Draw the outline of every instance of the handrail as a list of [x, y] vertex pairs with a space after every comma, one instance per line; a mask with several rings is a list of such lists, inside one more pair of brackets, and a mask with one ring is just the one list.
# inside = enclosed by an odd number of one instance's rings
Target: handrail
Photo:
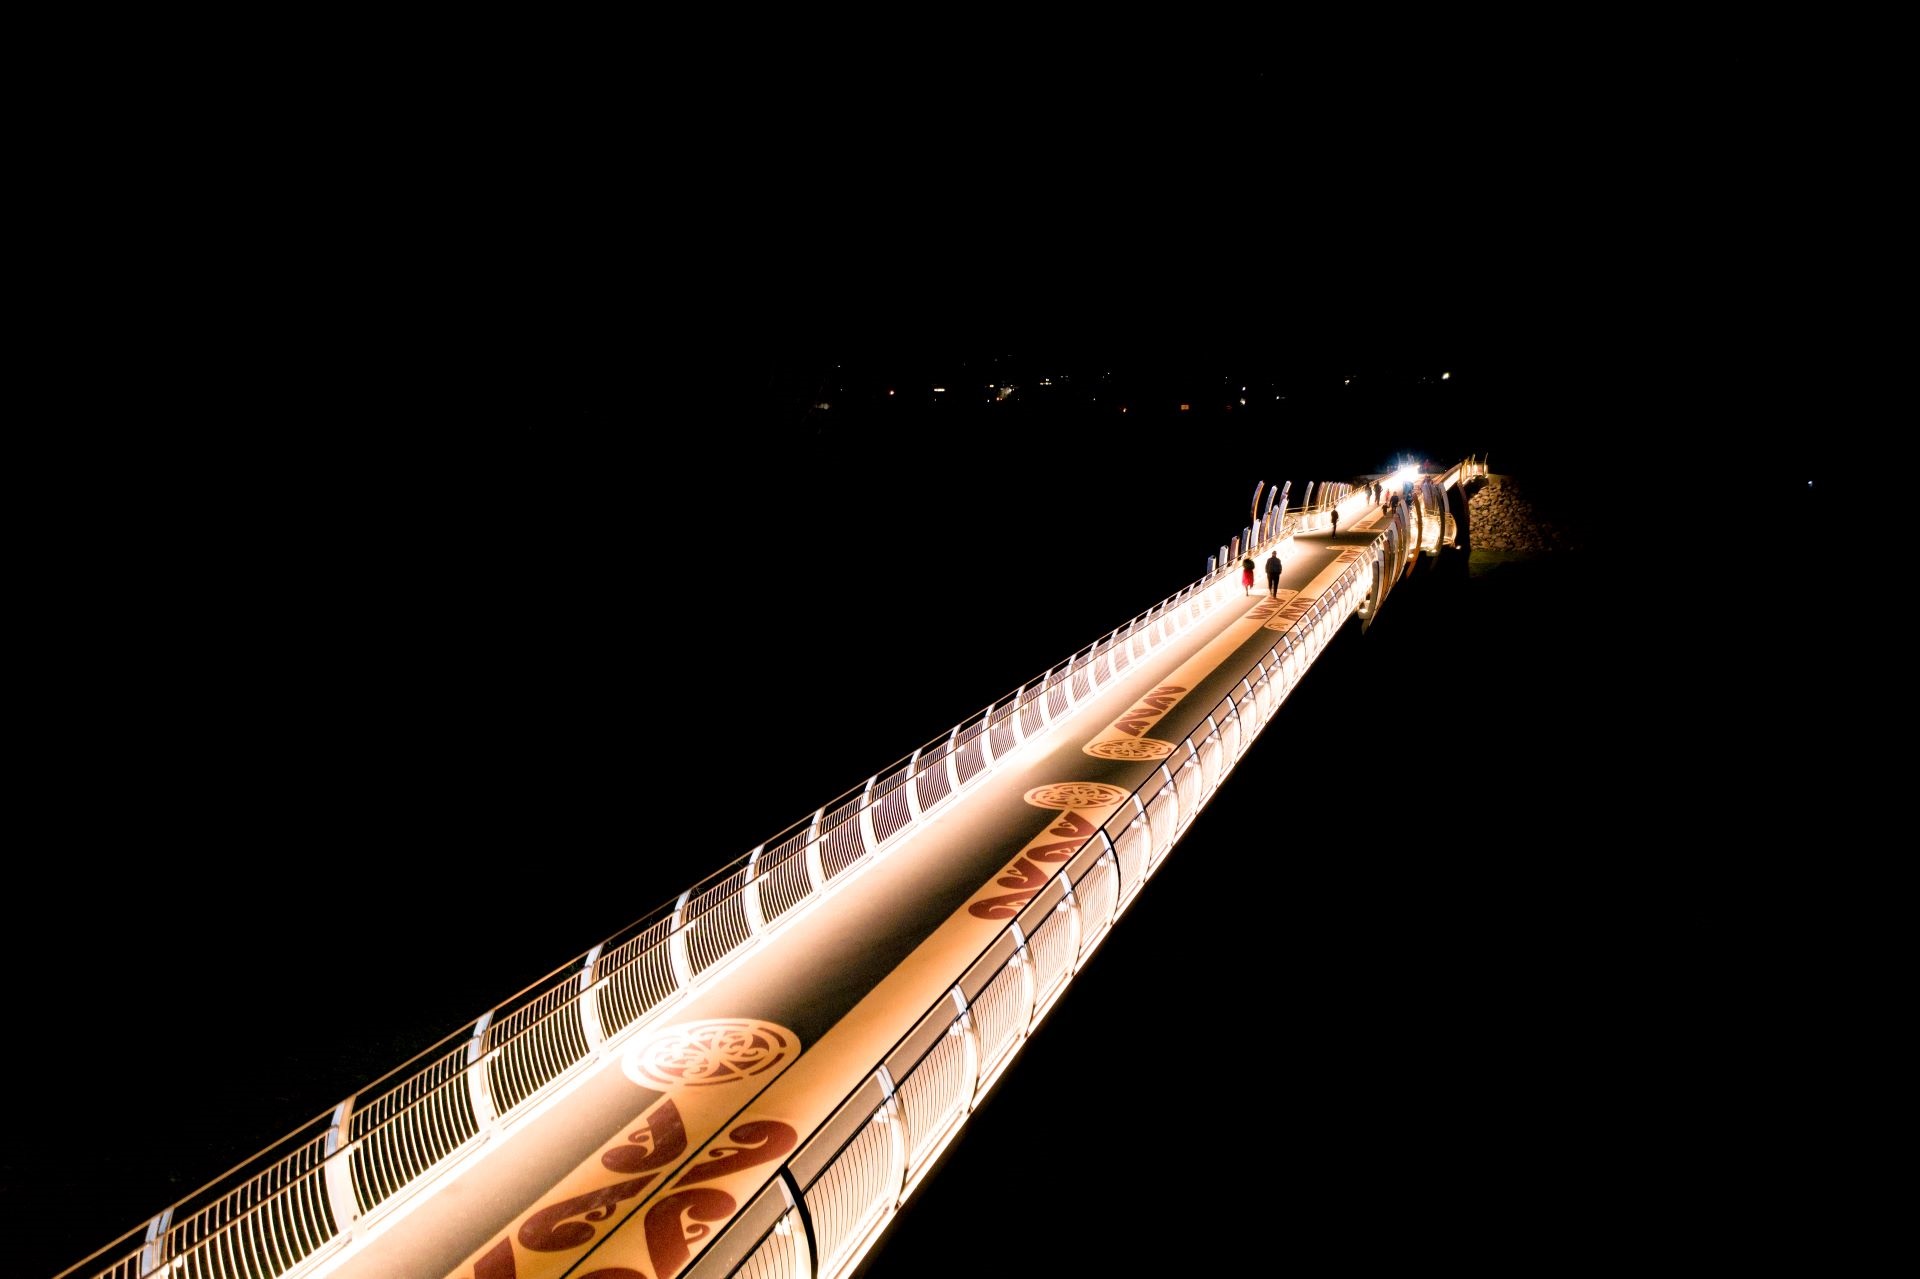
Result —
[[680, 999], [720, 965], [821, 895], [838, 875], [892, 843], [1011, 753], [1042, 734], [1091, 693], [1226, 599], [1231, 576], [1215, 570], [1181, 589], [707, 876], [679, 895], [371, 1082], [366, 1087], [55, 1276], [59, 1279], [140, 1279], [164, 1267], [187, 1279], [277, 1279], [337, 1251], [591, 1061]]
[[[1359, 608], [1362, 561], [1353, 564], [1257, 657], [1235, 686], [1077, 849], [1065, 855], [1060, 872], [984, 943], [950, 988], [895, 1041], [876, 1066], [785, 1159], [773, 1179], [741, 1209], [694, 1261], [686, 1279], [727, 1279], [740, 1274], [782, 1273], [832, 1279], [859, 1259], [1007, 1065], [1160, 864], [1345, 619]], [[1073, 910], [1073, 952], [1043, 991], [1034, 977], [1027, 1015], [1012, 1041], [984, 1054], [975, 1042], [970, 1077], [939, 1056], [946, 1032], [974, 1033], [970, 1016], [1006, 973], [1031, 964], [1038, 938], [1058, 920], [1062, 909]], [[787, 1242], [816, 1187], [829, 1200], [867, 1192], [867, 1203], [839, 1204], [833, 1218], [862, 1225], [802, 1255]], [[844, 1158], [861, 1163], [862, 1144], [876, 1122], [905, 1129], [894, 1136], [900, 1167], [887, 1166], [880, 1187], [829, 1176]], [[912, 1097], [923, 1066], [938, 1074], [919, 1103], [933, 1121], [923, 1133], [915, 1125], [915, 1106], [898, 1106], [896, 1097]], [[1114, 899], [1096, 928], [1084, 925], [1081, 902], [1102, 900], [1110, 890]], [[1234, 727], [1232, 758], [1203, 763], [1227, 723]], [[1147, 850], [1133, 859], [1117, 855], [1144, 825]], [[1175, 825], [1164, 838], [1153, 827], [1154, 813], [1171, 804]], [[937, 1105], [931, 1094], [944, 1085], [950, 1096]], [[1249, 733], [1240, 727], [1250, 713], [1255, 720]], [[876, 1077], [886, 1085], [874, 1096]]]
[[[1234, 559], [1210, 566], [1206, 574], [804, 817], [423, 1051], [54, 1278], [139, 1279], [163, 1268], [184, 1279], [277, 1279], [330, 1255], [475, 1150], [568, 1078], [674, 1004], [749, 945], [813, 905], [849, 868], [880, 853], [1013, 752], [1041, 736], [1120, 672], [1231, 597]], [[1287, 540], [1302, 523], [1282, 505], [1233, 538], [1250, 553]], [[1326, 600], [1356, 592], [1358, 562], [1272, 648], [1275, 653], [1293, 629], [1324, 617]]]

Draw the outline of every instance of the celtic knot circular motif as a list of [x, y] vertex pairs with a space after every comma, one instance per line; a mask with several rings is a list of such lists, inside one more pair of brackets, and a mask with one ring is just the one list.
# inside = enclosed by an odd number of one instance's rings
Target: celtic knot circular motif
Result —
[[726, 1084], [766, 1072], [792, 1059], [800, 1051], [797, 1037], [779, 1025], [751, 1019], [716, 1019], [676, 1025], [628, 1050], [622, 1062], [623, 1072], [636, 1083], [658, 1089]]
[[1106, 740], [1093, 743], [1083, 748], [1085, 753], [1101, 758], [1117, 760], [1143, 760], [1167, 758], [1174, 749], [1174, 743], [1148, 738], [1134, 739]]
[[1026, 803], [1040, 808], [1058, 810], [1098, 808], [1117, 804], [1127, 798], [1129, 792], [1118, 787], [1096, 782], [1067, 782], [1050, 784], [1031, 789], [1023, 795]]

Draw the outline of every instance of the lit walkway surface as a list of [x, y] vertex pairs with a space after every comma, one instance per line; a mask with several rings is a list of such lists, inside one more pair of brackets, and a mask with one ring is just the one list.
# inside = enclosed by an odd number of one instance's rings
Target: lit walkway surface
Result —
[[[1350, 618], [1369, 620], [1416, 557], [1453, 541], [1449, 491], [1477, 470], [1465, 465], [1409, 484], [1417, 499], [1389, 514], [1360, 486], [1332, 486], [1329, 505], [1269, 513], [1221, 553], [1223, 567], [800, 823], [682, 900], [676, 913], [608, 943], [474, 1026], [471, 1040], [400, 1070], [266, 1156], [252, 1175], [157, 1217], [147, 1236], [68, 1275], [379, 1279], [668, 1279], [673, 1276], [833, 1276], [854, 1267], [1128, 906], [1318, 653]], [[1249, 550], [1258, 565], [1275, 549], [1285, 564], [1277, 592], [1243, 592], [1238, 561]]]

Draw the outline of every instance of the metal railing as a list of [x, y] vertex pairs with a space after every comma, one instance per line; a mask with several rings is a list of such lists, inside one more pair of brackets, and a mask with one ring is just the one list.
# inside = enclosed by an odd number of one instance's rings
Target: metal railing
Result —
[[749, 946], [821, 896], [855, 867], [891, 848], [924, 818], [944, 808], [999, 762], [1049, 731], [1107, 683], [1232, 597], [1233, 579], [1211, 572], [791, 826], [628, 927], [410, 1060], [266, 1150], [54, 1277], [58, 1279], [139, 1279], [158, 1274], [204, 1279], [281, 1279], [333, 1255], [430, 1182], [460, 1163], [581, 1068], [613, 1051], [615, 1041], [658, 1016]]
[[[825, 893], [852, 869], [883, 853], [1005, 759], [1052, 728], [1118, 675], [1233, 597], [1238, 575], [1210, 564], [1206, 575], [832, 801], [525, 990], [54, 1279], [139, 1279], [158, 1274], [195, 1279], [280, 1279], [333, 1256], [411, 1196], [467, 1158], [558, 1086]], [[858, 1159], [829, 1182], [782, 1173], [787, 1215], [775, 1214], [741, 1274], [830, 1274], [830, 1269], [779, 1269], [844, 1257], [874, 1229], [873, 1210], [843, 1207], [910, 1182], [944, 1143], [941, 1125], [957, 1125], [1005, 1064], [1267, 719], [1344, 617], [1385, 596], [1362, 583], [1362, 567], [1380, 577], [1381, 538], [1372, 561], [1356, 563], [1288, 629], [1245, 680], [1246, 701], [1225, 701], [1209, 718], [1207, 732], [1149, 798], [1136, 791], [1130, 821], [1095, 837], [1101, 849], [1045, 909], [1065, 911], [1066, 924], [1027, 909], [1005, 935], [1019, 939], [970, 995], [955, 986], [952, 1020], [965, 1044], [915, 1057], [867, 1115], [894, 1126], [918, 1115], [905, 1141], [848, 1134], [834, 1158]], [[1281, 505], [1233, 540], [1251, 550], [1282, 541], [1300, 526]], [[802, 1237], [793, 1234], [811, 1196], [823, 1209]], [[824, 1246], [813, 1230], [823, 1219], [832, 1227]], [[1465, 462], [1443, 477], [1447, 487], [1464, 474]]]
[[[1243, 558], [1297, 533], [1313, 533], [1331, 530], [1335, 510], [1350, 529], [1360, 513], [1375, 504], [1365, 484], [1334, 481], [1307, 483], [1300, 508], [1288, 510], [1289, 483], [1276, 491], [1277, 499], [1259, 519], [1240, 530], [1208, 558], [1208, 575], [1238, 563]], [[1442, 494], [1455, 485], [1487, 474], [1485, 459], [1468, 458], [1437, 476], [1426, 476], [1415, 484], [1416, 499], [1422, 503], [1425, 518], [1418, 522], [1420, 547], [1429, 554], [1455, 541], [1452, 521]]]
[[799, 1144], [773, 1179], [735, 1215], [685, 1273], [687, 1279], [835, 1279], [857, 1264], [1126, 910], [1348, 616], [1357, 611], [1368, 589], [1368, 560], [1356, 561], [1277, 638], [1222, 699], [1017, 913], [818, 1129]]

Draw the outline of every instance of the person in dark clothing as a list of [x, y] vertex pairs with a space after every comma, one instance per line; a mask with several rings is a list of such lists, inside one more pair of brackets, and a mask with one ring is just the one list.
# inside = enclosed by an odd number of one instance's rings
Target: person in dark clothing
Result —
[[1337, 508], [1332, 509], [1330, 513], [1331, 519], [1331, 527], [1330, 536], [1337, 534], [1339, 514]]
[[1254, 583], [1255, 564], [1250, 555], [1243, 558], [1242, 566], [1243, 594], [1249, 594]]
[[1265, 571], [1270, 597], [1277, 598], [1278, 583], [1282, 570], [1282, 564], [1276, 549], [1268, 558], [1265, 563]]

